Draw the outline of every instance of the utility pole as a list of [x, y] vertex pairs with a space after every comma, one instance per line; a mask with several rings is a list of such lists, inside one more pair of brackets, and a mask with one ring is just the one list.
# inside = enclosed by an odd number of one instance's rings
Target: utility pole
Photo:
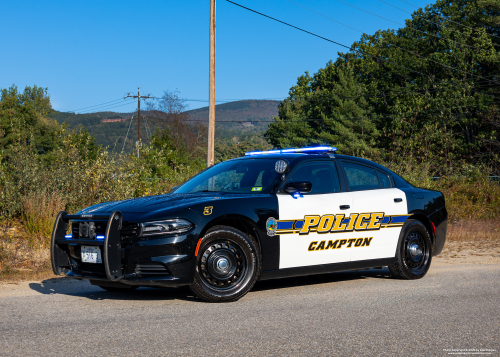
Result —
[[138, 87], [138, 95], [136, 96], [130, 95], [130, 93], [128, 93], [128, 94], [125, 98], [131, 97], [132, 98], [137, 98], [138, 100], [138, 147], [137, 156], [139, 159], [139, 150], [141, 143], [141, 139], [140, 116], [140, 99], [151, 99], [155, 97], [151, 97], [149, 93], [147, 96], [141, 96], [140, 93], [140, 87]]
[[210, 39], [209, 62], [209, 116], [208, 139], [207, 167], [214, 165], [214, 145], [215, 123], [215, 53], [216, 45], [215, 47], [216, 39], [216, 0], [210, 0]]

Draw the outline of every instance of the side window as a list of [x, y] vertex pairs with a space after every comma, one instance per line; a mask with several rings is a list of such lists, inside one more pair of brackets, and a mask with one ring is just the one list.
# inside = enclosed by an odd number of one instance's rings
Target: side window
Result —
[[382, 188], [389, 188], [391, 187], [391, 183], [390, 179], [388, 175], [382, 172], [377, 170], [377, 174]]
[[288, 182], [305, 181], [310, 181], [312, 184], [312, 189], [311, 194], [331, 193], [336, 192], [340, 192], [340, 184], [338, 174], [334, 163], [327, 161], [314, 161], [312, 162], [307, 162], [299, 166], [292, 174]]
[[349, 185], [351, 190], [362, 190], [377, 189], [381, 188], [377, 174], [375, 170], [369, 167], [352, 163], [342, 162], [342, 165], [345, 171]]

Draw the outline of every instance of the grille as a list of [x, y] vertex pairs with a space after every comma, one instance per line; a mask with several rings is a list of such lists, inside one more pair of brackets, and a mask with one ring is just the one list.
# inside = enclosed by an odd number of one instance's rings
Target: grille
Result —
[[137, 223], [123, 223], [122, 226], [120, 233], [122, 241], [123, 241], [131, 240], [137, 237], [139, 227]]
[[[123, 223], [122, 228], [120, 232], [122, 240], [127, 240], [129, 241], [137, 237], [138, 231], [138, 227], [137, 223]], [[74, 222], [72, 225], [72, 233], [73, 239], [80, 239], [80, 235], [79, 222]], [[106, 223], [96, 223], [96, 235], [105, 235]]]
[[[81, 239], [79, 238], [86, 239], [90, 239], [87, 237], [80, 237], [80, 222], [76, 221], [72, 222], [72, 233], [73, 239]], [[94, 222], [95, 226], [95, 235], [105, 235], [106, 223], [102, 222]]]
[[143, 264], [137, 264], [135, 273], [141, 275], [164, 275], [168, 274], [168, 271], [163, 265], [159, 264], [147, 264], [149, 265]]

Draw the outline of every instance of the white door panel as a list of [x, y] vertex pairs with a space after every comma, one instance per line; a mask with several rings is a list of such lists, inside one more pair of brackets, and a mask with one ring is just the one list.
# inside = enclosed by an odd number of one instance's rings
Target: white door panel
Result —
[[348, 192], [339, 192], [335, 193], [309, 195], [295, 199], [289, 194], [278, 194], [279, 212], [278, 233], [280, 236], [280, 258], [279, 269], [285, 268], [306, 266], [342, 262], [347, 262], [351, 260], [351, 249], [340, 249], [308, 250], [312, 242], [319, 242], [324, 241], [326, 245], [330, 241], [346, 239], [352, 237], [352, 232], [338, 233], [333, 234], [329, 233], [317, 233], [317, 228], [313, 228], [314, 232], [309, 232], [306, 234], [300, 234], [298, 227], [303, 228], [303, 224], [298, 224], [304, 220], [304, 216], [309, 215], [316, 215], [318, 216], [343, 214], [348, 218], [352, 209], [340, 209], [340, 205], [347, 205], [352, 207], [351, 194]]
[[[352, 250], [352, 255], [351, 260], [354, 261], [394, 257], [396, 250], [402, 225], [407, 217], [407, 207], [406, 196], [404, 192], [396, 188], [387, 188], [385, 189], [358, 191], [350, 192], [352, 199], [352, 203], [351, 210], [356, 213], [375, 212], [379, 212], [384, 213], [384, 217], [381, 221], [381, 227], [376, 230], [370, 230], [355, 232], [359, 237], [373, 237], [369, 246], [361, 246]], [[395, 203], [394, 198], [402, 198], [401, 202]]]

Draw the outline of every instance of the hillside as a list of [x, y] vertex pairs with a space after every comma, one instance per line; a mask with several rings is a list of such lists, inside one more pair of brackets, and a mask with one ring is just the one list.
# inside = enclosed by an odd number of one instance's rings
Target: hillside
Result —
[[[239, 137], [247, 135], [252, 135], [259, 134], [267, 130], [270, 120], [279, 114], [277, 108], [280, 101], [266, 100], [245, 100], [232, 102], [216, 105], [216, 136], [220, 138], [230, 138], [235, 136]], [[208, 115], [209, 117], [208, 107], [187, 111], [190, 116], [190, 120], [198, 120], [204, 122], [208, 122]]]
[[[236, 137], [241, 139], [254, 135], [261, 135], [267, 128], [271, 119], [278, 114], [278, 101], [264, 100], [244, 100], [216, 105], [216, 137], [221, 140]], [[50, 116], [60, 123], [64, 123], [71, 129], [80, 126], [86, 129], [96, 137], [98, 144], [114, 148], [116, 143], [116, 150], [121, 151], [128, 131], [128, 139], [125, 145], [125, 151], [131, 150], [137, 137], [137, 113], [100, 112], [88, 114], [80, 114], [52, 111]], [[149, 135], [153, 133], [155, 128], [147, 122], [147, 112], [141, 112], [141, 130], [143, 142], [149, 143]], [[190, 121], [208, 122], [208, 107], [187, 111]], [[127, 119], [123, 121], [113, 121], [103, 122], [107, 119]]]

